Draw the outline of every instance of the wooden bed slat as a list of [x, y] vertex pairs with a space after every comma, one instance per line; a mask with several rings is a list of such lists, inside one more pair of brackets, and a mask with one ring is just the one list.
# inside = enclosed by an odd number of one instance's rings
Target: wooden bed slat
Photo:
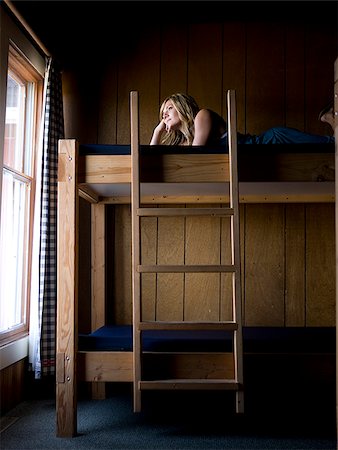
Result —
[[[79, 379], [81, 380], [93, 382], [124, 382], [126, 381], [133, 382], [133, 356], [132, 352], [118, 352], [97, 351], [93, 352], [78, 352], [78, 367]], [[97, 383], [100, 385], [104, 383]]]
[[[218, 379], [234, 380], [234, 360], [233, 353], [225, 352], [196, 352], [192, 353], [182, 352], [143, 352], [143, 357], [145, 373], [145, 380], [149, 367], [151, 379], [158, 378], [163, 375], [168, 379]], [[154, 377], [153, 371], [154, 365], [157, 370], [156, 377]]]
[[[325, 152], [325, 147], [321, 153], [311, 151], [298, 153], [273, 153], [261, 152], [253, 147], [251, 154], [247, 152], [240, 157], [239, 166], [239, 181], [252, 182], [293, 181], [334, 181], [334, 153]], [[191, 182], [219, 182], [230, 181], [225, 176], [229, 166], [227, 154], [170, 154], [156, 155], [152, 154], [143, 158], [143, 174], [141, 171], [141, 182], [152, 180], [156, 182], [182, 183]], [[81, 163], [79, 169], [79, 183], [90, 184], [131, 183], [131, 155], [83, 155], [79, 157]]]
[[141, 390], [239, 390], [240, 384], [234, 380], [216, 379], [195, 379], [197, 380], [189, 379], [169, 379], [167, 380], [162, 380], [140, 381], [139, 386]]
[[236, 272], [236, 268], [232, 265], [139, 265], [136, 270], [141, 273], [204, 273], [208, 272], [213, 273], [217, 273], [224, 272], [229, 273]]
[[210, 216], [225, 217], [233, 215], [233, 208], [171, 208], [169, 209], [161, 208], [160, 212], [158, 208], [141, 208], [137, 210], [137, 215], [144, 217], [152, 217], [175, 216]]
[[152, 321], [151, 321], [142, 321], [139, 325], [139, 329], [143, 331], [146, 330], [195, 330], [199, 331], [204, 330], [238, 330], [238, 324], [232, 321], [216, 322], [193, 322], [189, 321], [179, 322]]
[[[228, 154], [160, 154], [156, 155], [143, 156], [140, 171], [141, 182], [145, 182], [150, 179], [163, 182], [186, 182], [187, 180], [191, 182], [229, 181], [225, 175], [229, 171], [228, 166]], [[131, 155], [88, 155], [84, 157], [83, 170], [79, 175], [79, 181], [87, 184], [94, 183], [131, 183]]]
[[[333, 203], [335, 200], [335, 181], [286, 181], [260, 182], [239, 182], [239, 203]], [[203, 204], [207, 203], [216, 204], [229, 204], [229, 188], [227, 183], [204, 183], [206, 184], [187, 183], [183, 184], [179, 183], [162, 184], [154, 183], [148, 183], [141, 186], [141, 202], [145, 204]], [[126, 184], [96, 184], [90, 186], [92, 192], [101, 203], [110, 204], [131, 204], [130, 185]]]
[[79, 181], [86, 184], [95, 183], [126, 183], [130, 182], [131, 174], [131, 157], [128, 155], [88, 155], [83, 157], [85, 161], [83, 165], [83, 172], [79, 174]]

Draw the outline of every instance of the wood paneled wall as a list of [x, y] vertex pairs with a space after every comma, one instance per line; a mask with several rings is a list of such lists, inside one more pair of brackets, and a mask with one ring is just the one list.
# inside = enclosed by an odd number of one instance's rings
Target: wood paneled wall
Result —
[[[282, 204], [268, 205], [248, 204], [241, 206], [241, 239], [243, 312], [244, 324], [248, 326], [335, 326], [335, 261], [334, 204]], [[230, 278], [225, 274], [142, 274], [142, 292], [144, 300], [143, 318], [163, 320], [226, 320], [231, 318]], [[144, 247], [144, 263], [180, 264], [184, 261], [188, 264], [200, 263], [216, 264], [229, 262], [229, 230], [227, 219], [203, 218], [146, 218], [142, 226], [142, 243]], [[114, 306], [110, 320], [119, 323], [131, 323], [131, 238], [130, 207], [126, 205], [115, 206], [114, 284], [111, 299]]]
[[5, 368], [0, 371], [0, 382], [1, 396], [0, 409], [1, 415], [5, 414], [8, 411], [24, 400], [25, 398], [24, 388], [27, 375], [27, 363], [26, 359], [23, 359]]
[[133, 24], [123, 40], [111, 43], [112, 48], [119, 47], [119, 51], [107, 51], [99, 65], [88, 66], [75, 72], [64, 71], [66, 137], [77, 138], [80, 142], [110, 144], [126, 144], [130, 142], [129, 112], [129, 91], [136, 90], [140, 91], [141, 134], [141, 144], [149, 143], [153, 128], [157, 125], [159, 107], [163, 99], [171, 93], [180, 91], [187, 92], [195, 97], [201, 107], [208, 107], [225, 116], [225, 90], [236, 89], [238, 108], [238, 127], [240, 132], [257, 134], [272, 126], [284, 125], [315, 133], [326, 134], [331, 133], [329, 127], [318, 121], [318, 113], [333, 96], [333, 67], [337, 52], [337, 25], [333, 22], [294, 20], [291, 11], [289, 20], [272, 15], [270, 21], [255, 19], [243, 21], [226, 21], [227, 14], [225, 10], [222, 16], [211, 22], [187, 22], [156, 24]]
[[[129, 107], [129, 92], [136, 89], [140, 92], [141, 144], [147, 144], [158, 121], [158, 111], [163, 98], [174, 92], [182, 91], [193, 95], [201, 107], [208, 107], [225, 116], [225, 91], [230, 88], [236, 90], [238, 109], [238, 128], [240, 132], [256, 134], [274, 125], [283, 125], [318, 134], [332, 134], [330, 127], [318, 121], [318, 112], [333, 96], [333, 68], [337, 53], [337, 21], [325, 20], [325, 14], [295, 17], [293, 2], [283, 2], [283, 10], [290, 9], [280, 17], [278, 10], [263, 14], [270, 2], [256, 2], [254, 14], [243, 19], [228, 16], [229, 2], [224, 2], [224, 11], [218, 5], [218, 15], [211, 20], [167, 19], [152, 22], [132, 21], [120, 38], [102, 42], [100, 64], [79, 63], [76, 70], [65, 70], [63, 74], [66, 138], [77, 138], [81, 143], [130, 144]], [[246, 325], [334, 326], [334, 266], [334, 206], [326, 204], [242, 205], [241, 212], [244, 321]], [[202, 275], [162, 274], [143, 275], [143, 290], [146, 296], [145, 317], [196, 318], [229, 317], [231, 312], [224, 298], [227, 293], [225, 275]], [[147, 261], [192, 261], [201, 256], [210, 262], [225, 258], [226, 251], [217, 248], [226, 238], [224, 221], [216, 224], [203, 223], [203, 228], [191, 224], [190, 220], [178, 219], [177, 227], [167, 219], [146, 218], [143, 239], [148, 241]], [[110, 295], [115, 302], [109, 303], [110, 319], [122, 323], [131, 322], [130, 210], [128, 206], [116, 206], [107, 225], [117, 237], [108, 250], [113, 252], [114, 277], [108, 280]], [[167, 229], [171, 231], [163, 241], [169, 243], [170, 253], [158, 243]], [[199, 297], [201, 284], [208, 287], [206, 295]], [[316, 2], [323, 10], [331, 2]], [[204, 243], [207, 235], [211, 240], [209, 244]], [[169, 290], [173, 298], [168, 302]]]

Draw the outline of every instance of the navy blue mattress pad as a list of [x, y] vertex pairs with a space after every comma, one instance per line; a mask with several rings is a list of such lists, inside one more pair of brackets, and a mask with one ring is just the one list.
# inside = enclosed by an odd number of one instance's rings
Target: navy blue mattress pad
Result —
[[[249, 153], [258, 152], [263, 154], [286, 153], [335, 153], [335, 146], [331, 143], [325, 144], [258, 144], [252, 145], [238, 144], [238, 155]], [[140, 145], [140, 153], [144, 155], [173, 154], [227, 154], [228, 150], [227, 146], [192, 146]], [[85, 144], [79, 145], [79, 153], [81, 156], [90, 155], [131, 155], [131, 145]]]
[[[243, 353], [336, 353], [336, 334], [335, 327], [243, 327]], [[185, 330], [144, 330], [142, 334], [142, 346], [144, 351], [182, 352], [187, 351], [210, 351], [214, 352], [221, 351], [225, 352], [232, 351], [233, 341], [233, 333], [226, 331], [218, 331], [203, 330], [199, 331]], [[132, 351], [133, 346], [132, 337], [133, 330], [131, 325], [106, 325], [89, 334], [79, 334], [78, 350], [83, 351]]]

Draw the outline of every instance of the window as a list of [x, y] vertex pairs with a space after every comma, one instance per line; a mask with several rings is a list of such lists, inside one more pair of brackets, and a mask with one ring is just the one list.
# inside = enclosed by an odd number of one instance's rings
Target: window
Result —
[[5, 129], [1, 210], [0, 253], [0, 339], [2, 343], [28, 332], [28, 309], [29, 305], [32, 227], [35, 186], [35, 173], [34, 158], [37, 141], [38, 119], [41, 111], [42, 91], [42, 78], [19, 51], [14, 46], [10, 46], [9, 53], [7, 80]]

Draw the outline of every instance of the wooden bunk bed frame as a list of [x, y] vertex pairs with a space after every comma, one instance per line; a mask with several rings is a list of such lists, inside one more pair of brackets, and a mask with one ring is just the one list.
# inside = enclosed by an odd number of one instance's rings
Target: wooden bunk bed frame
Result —
[[[131, 177], [132, 155], [81, 154], [79, 144], [74, 140], [61, 140], [59, 144], [58, 209], [58, 276], [56, 382], [57, 436], [69, 437], [77, 435], [77, 379], [93, 382], [97, 397], [104, 396], [104, 382], [134, 382], [133, 351], [78, 351], [78, 261], [79, 195], [92, 204], [92, 274], [92, 295], [91, 326], [94, 331], [105, 324], [105, 299], [104, 280], [105, 274], [104, 251], [105, 229], [105, 204], [131, 203]], [[228, 183], [224, 183], [224, 171], [228, 169], [229, 155], [222, 153], [209, 154], [200, 152], [183, 154], [172, 152], [148, 156], [140, 170], [147, 179], [147, 166], [155, 173], [161, 173], [161, 187], [156, 183], [150, 184], [141, 189], [142, 202], [152, 204], [187, 203], [191, 204], [212, 203], [218, 204], [229, 203]], [[277, 153], [270, 157], [269, 165], [271, 174], [271, 157], [275, 167], [273, 180], [257, 181], [252, 173], [239, 180], [239, 201], [243, 203], [256, 203], [335, 202], [334, 180], [322, 181], [328, 167], [334, 167], [334, 153], [313, 152], [291, 153]], [[245, 154], [239, 164], [245, 167]], [[263, 166], [266, 152], [260, 159]], [[252, 155], [246, 155], [249, 161]], [[132, 134], [131, 141], [136, 138]]]

